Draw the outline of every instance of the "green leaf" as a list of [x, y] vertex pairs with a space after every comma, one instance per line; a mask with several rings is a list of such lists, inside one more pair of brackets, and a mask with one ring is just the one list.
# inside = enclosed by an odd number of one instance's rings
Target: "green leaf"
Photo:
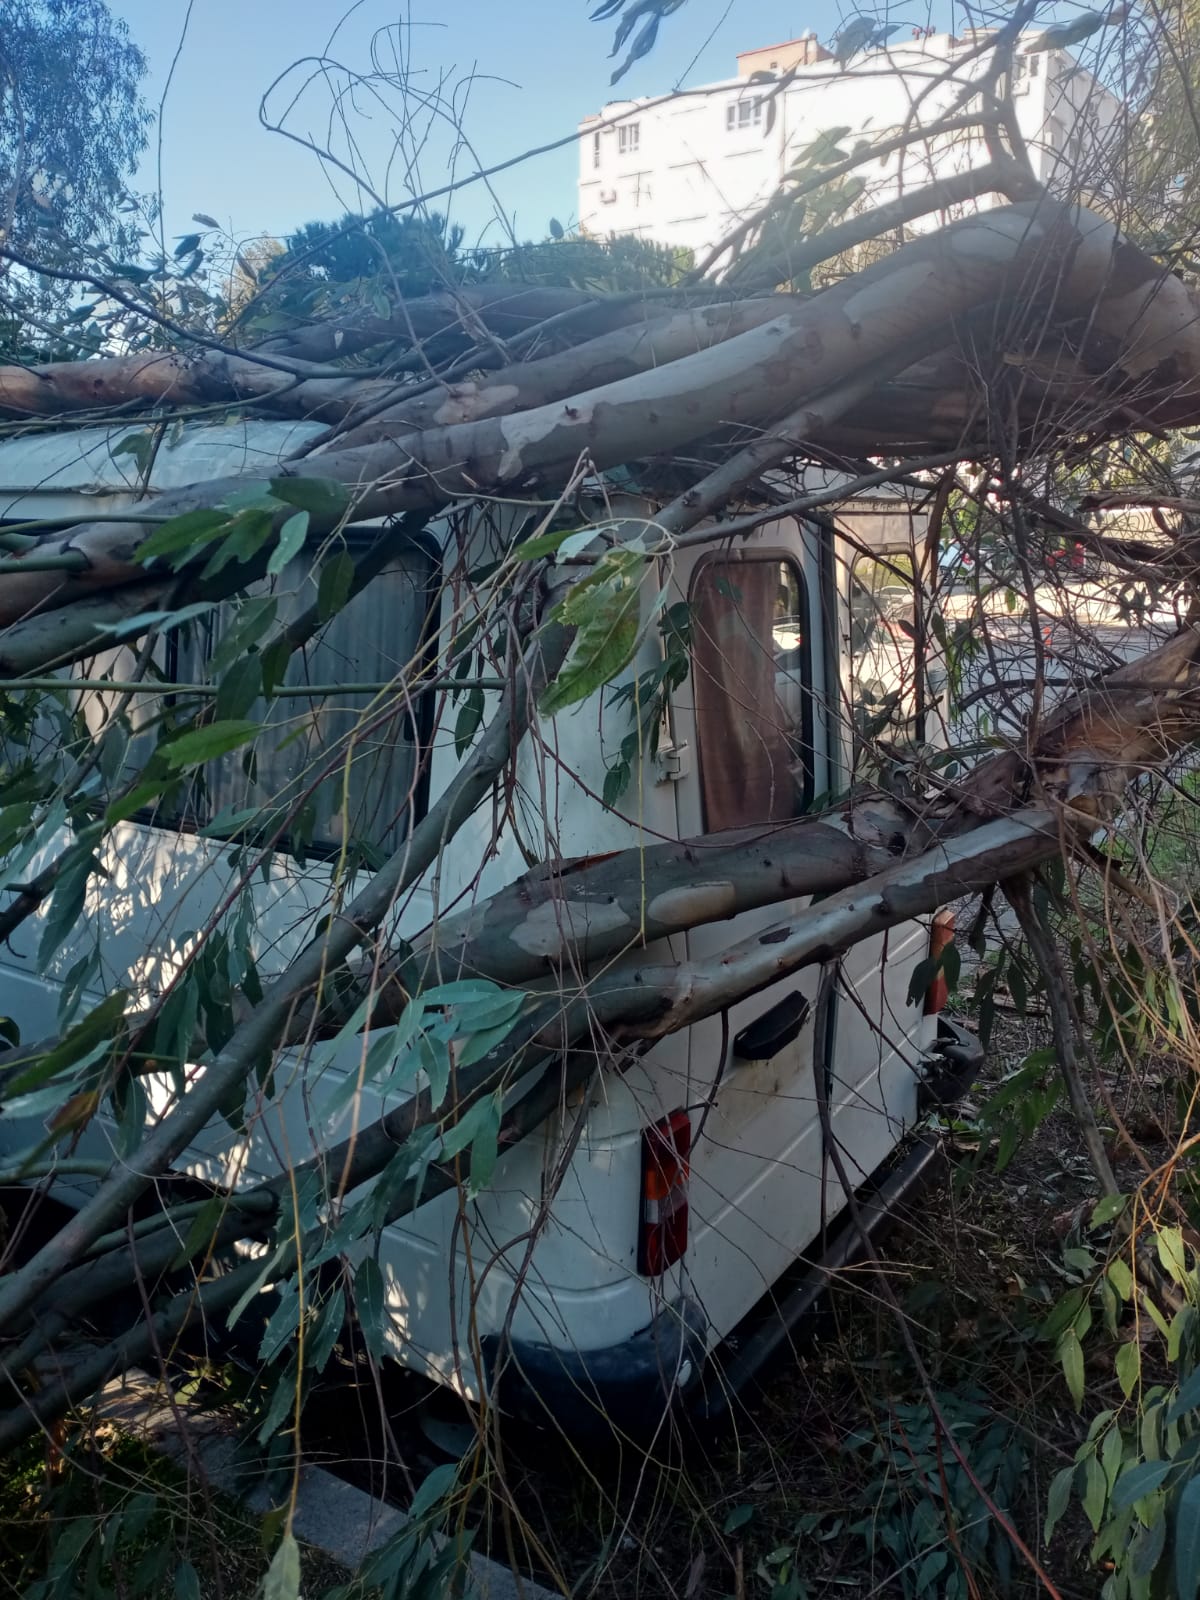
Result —
[[282, 1373], [271, 1394], [269, 1403], [256, 1435], [259, 1443], [264, 1444], [278, 1435], [285, 1422], [294, 1414], [296, 1389], [300, 1381], [294, 1359]]
[[240, 489], [236, 489], [225, 496], [221, 502], [222, 508], [241, 514], [250, 511], [267, 513], [273, 516], [280, 508], [281, 502], [271, 493], [269, 488], [260, 483], [251, 482]]
[[269, 540], [274, 526], [274, 511], [267, 508], [250, 508], [239, 513], [234, 519], [225, 538], [210, 557], [201, 572], [202, 579], [213, 577], [234, 561], [245, 563], [251, 561]]
[[336, 480], [318, 477], [300, 476], [287, 476], [270, 480], [270, 494], [277, 500], [293, 506], [327, 523], [336, 522], [350, 506], [350, 497], [345, 487]]
[[140, 612], [116, 622], [97, 625], [97, 631], [115, 640], [134, 638], [152, 629], [163, 635], [215, 610], [214, 602], [196, 602], [171, 611], [151, 610]]
[[262, 659], [257, 653], [248, 652], [233, 663], [220, 682], [213, 710], [216, 722], [245, 719], [247, 713], [262, 693]]
[[1040, 1330], [1042, 1336], [1049, 1341], [1054, 1339], [1073, 1324], [1086, 1300], [1086, 1290], [1078, 1286], [1067, 1291], [1054, 1306]]
[[307, 1334], [304, 1345], [304, 1364], [320, 1373], [326, 1365], [344, 1325], [346, 1307], [344, 1291], [339, 1287], [324, 1302], [311, 1330]]
[[[465, 997], [449, 1006], [443, 1019], [435, 1024], [432, 1031], [448, 1039], [470, 1039], [479, 1032], [512, 1025], [527, 997], [526, 991], [518, 988], [503, 988], [497, 985], [491, 994], [484, 994], [474, 998]], [[425, 997], [427, 1006], [431, 1004], [427, 992]]]
[[[1053, 50], [1065, 50], [1089, 37], [1095, 32], [1109, 24], [1110, 14], [1087, 9], [1071, 19], [1051, 26], [1045, 30], [1023, 49], [1024, 54]], [[1113, 21], [1124, 20], [1128, 13], [1128, 8], [1118, 7], [1119, 17], [1113, 13]]]
[[1165, 1514], [1161, 1511], [1148, 1526], [1139, 1528], [1130, 1547], [1130, 1569], [1134, 1578], [1144, 1580], [1150, 1576], [1162, 1555], [1166, 1541], [1167, 1523]]
[[468, 1197], [473, 1198], [491, 1185], [498, 1156], [498, 1143], [501, 1119], [501, 1095], [495, 1094], [486, 1103], [490, 1109], [488, 1115], [483, 1118], [471, 1142], [469, 1155], [470, 1163], [468, 1190]]
[[515, 1017], [505, 1022], [473, 1032], [455, 1052], [456, 1065], [461, 1069], [474, 1065], [504, 1041], [513, 1031]]
[[1108, 1482], [1097, 1454], [1093, 1451], [1084, 1462], [1084, 1489], [1081, 1498], [1081, 1504], [1094, 1532], [1099, 1530], [1108, 1498]]
[[1172, 1470], [1172, 1463], [1168, 1461], [1147, 1462], [1143, 1461], [1126, 1469], [1118, 1479], [1112, 1498], [1113, 1510], [1119, 1510], [1133, 1505], [1159, 1488]]
[[180, 515], [165, 522], [140, 545], [136, 552], [136, 559], [143, 563], [171, 555], [188, 554], [210, 543], [226, 530], [232, 520], [228, 514], [214, 509], [198, 509]]
[[1115, 1358], [1115, 1370], [1123, 1395], [1128, 1399], [1139, 1381], [1141, 1367], [1140, 1347], [1135, 1339], [1121, 1343]]
[[308, 511], [302, 510], [287, 518], [280, 529], [276, 546], [271, 555], [267, 565], [267, 575], [278, 576], [287, 564], [296, 556], [303, 547], [308, 531], [310, 516]]
[[730, 1510], [724, 1521], [722, 1531], [727, 1535], [735, 1532], [749, 1522], [755, 1514], [755, 1505], [748, 1503], [742, 1503]]
[[906, 997], [908, 1005], [912, 1005], [922, 1000], [930, 986], [938, 976], [940, 968], [940, 961], [938, 957], [928, 956], [922, 959], [911, 972]]
[[606, 770], [602, 793], [602, 801], [605, 807], [614, 807], [623, 795], [631, 780], [632, 772], [630, 764], [622, 760]]
[[1189, 1304], [1184, 1304], [1171, 1320], [1167, 1344], [1167, 1361], [1173, 1364], [1178, 1362], [1184, 1342], [1196, 1317], [1196, 1308]]
[[1107, 1270], [1107, 1278], [1123, 1301], [1128, 1301], [1132, 1298], [1133, 1282], [1132, 1273], [1126, 1261], [1121, 1257], [1116, 1257], [1109, 1264]]
[[1063, 1251], [1063, 1262], [1077, 1272], [1090, 1273], [1095, 1269], [1096, 1263], [1095, 1259], [1091, 1252], [1080, 1247], [1070, 1247]]
[[33, 1061], [27, 1069], [4, 1082], [0, 1099], [5, 1103], [34, 1090], [66, 1070], [88, 1059], [95, 1060], [111, 1043], [123, 1022], [128, 996], [126, 990], [117, 990], [108, 996], [72, 1029], [53, 1050]]
[[1073, 1329], [1069, 1329], [1059, 1338], [1058, 1351], [1068, 1389], [1074, 1401], [1077, 1412], [1081, 1408], [1085, 1390], [1084, 1361], [1082, 1347]]
[[1188, 1276], [1186, 1264], [1185, 1249], [1180, 1229], [1176, 1227], [1159, 1228], [1156, 1238], [1157, 1253], [1164, 1269], [1180, 1287], [1186, 1286]]
[[467, 693], [459, 710], [454, 731], [454, 744], [456, 756], [461, 758], [469, 747], [482, 721], [485, 703], [484, 692], [480, 686], [474, 686]]
[[1018, 962], [1010, 959], [1006, 973], [1006, 979], [1015, 1009], [1020, 1015], [1025, 1015], [1028, 1008], [1028, 990], [1023, 970]]
[[471, 1191], [476, 1194], [490, 1182], [497, 1158], [500, 1117], [500, 1096], [490, 1095], [472, 1105], [461, 1119], [442, 1136], [441, 1146], [435, 1159], [439, 1161], [449, 1161], [471, 1145]]
[[1118, 1336], [1119, 1318], [1121, 1302], [1107, 1277], [1100, 1277], [1095, 1286], [1100, 1299], [1105, 1327], [1115, 1341]]
[[1113, 1424], [1105, 1435], [1100, 1453], [1101, 1465], [1110, 1493], [1116, 1481], [1122, 1464], [1124, 1452], [1124, 1441], [1120, 1426]]
[[360, 1263], [355, 1275], [354, 1293], [356, 1311], [366, 1347], [377, 1362], [385, 1355], [384, 1322], [385, 1309], [383, 1277], [377, 1261], [371, 1256]]
[[174, 1577], [174, 1588], [175, 1600], [201, 1600], [201, 1592], [198, 1574], [190, 1561], [183, 1560], [178, 1564]]
[[299, 1545], [289, 1529], [284, 1534], [274, 1554], [265, 1578], [263, 1600], [299, 1600], [301, 1576]]
[[1045, 1542], [1049, 1542], [1055, 1528], [1067, 1509], [1076, 1470], [1075, 1466], [1068, 1466], [1057, 1472], [1051, 1482], [1048, 1494], [1044, 1538]]
[[[259, 642], [274, 626], [278, 610], [278, 599], [272, 595], [260, 595], [226, 603], [222, 609], [222, 633], [210, 659], [209, 672], [216, 680], [248, 651], [258, 646]], [[286, 641], [278, 640], [275, 645], [287, 651]]]
[[1142, 1291], [1142, 1306], [1164, 1339], [1168, 1339], [1170, 1335], [1170, 1328], [1166, 1319], [1148, 1291]]
[[[584, 699], [618, 675], [630, 662], [638, 646], [640, 614], [640, 578], [645, 559], [640, 552], [625, 550], [608, 553], [590, 578], [584, 581], [551, 613], [558, 621], [578, 629], [568, 658], [554, 681], [543, 692], [539, 708], [543, 716], [551, 716]], [[601, 573], [606, 573], [605, 581], [595, 582]]]
[[427, 1517], [446, 1497], [454, 1485], [458, 1471], [458, 1463], [451, 1462], [437, 1467], [425, 1478], [414, 1496], [408, 1512], [411, 1521], [416, 1522]]
[[64, 854], [39, 941], [36, 966], [39, 973], [44, 973], [65, 940], [78, 924], [83, 914], [87, 890], [92, 874], [100, 868], [93, 844], [103, 830], [103, 824], [94, 824], [86, 829], [77, 841]]
[[560, 527], [547, 530], [517, 544], [511, 552], [515, 559], [525, 561], [535, 560], [556, 553], [564, 541], [576, 530], [568, 527]]
[[354, 562], [346, 551], [342, 550], [325, 562], [321, 569], [318, 585], [318, 615], [322, 621], [327, 621], [342, 609], [349, 597], [352, 588], [355, 572]]
[[145, 477], [153, 461], [155, 444], [155, 432], [152, 428], [128, 435], [109, 450], [112, 460], [127, 454], [133, 456], [140, 476]]
[[228, 1213], [229, 1205], [227, 1198], [221, 1195], [214, 1195], [203, 1204], [192, 1220], [183, 1244], [175, 1259], [175, 1265], [181, 1265], [209, 1249], [217, 1229]]
[[279, 1303], [269, 1319], [263, 1334], [259, 1351], [259, 1361], [270, 1362], [293, 1337], [299, 1326], [302, 1306], [297, 1284], [293, 1281], [283, 1287]]
[[1177, 1501], [1176, 1514], [1174, 1559], [1176, 1592], [1178, 1600], [1195, 1600], [1200, 1583], [1200, 1475], [1191, 1478], [1182, 1489]]
[[[913, 1590], [914, 1596], [920, 1596], [926, 1593], [945, 1569], [949, 1561], [949, 1554], [944, 1550], [933, 1550], [926, 1555], [917, 1572]], [[798, 1595], [803, 1591], [797, 1591]]]
[[1180, 1386], [1177, 1396], [1170, 1406], [1166, 1416], [1166, 1421], [1168, 1426], [1177, 1421], [1187, 1413], [1200, 1407], [1200, 1368], [1191, 1373], [1185, 1382]]
[[113, 277], [117, 279], [122, 279], [135, 284], [139, 284], [149, 281], [153, 274], [150, 269], [134, 263], [115, 263], [111, 269]]
[[248, 720], [214, 722], [205, 727], [182, 734], [160, 749], [169, 765], [177, 769], [211, 760], [235, 750], [253, 739], [261, 730], [260, 722]]
[[1093, 1229], [1113, 1220], [1125, 1209], [1128, 1203], [1128, 1195], [1104, 1195], [1097, 1203], [1090, 1219], [1089, 1228]]

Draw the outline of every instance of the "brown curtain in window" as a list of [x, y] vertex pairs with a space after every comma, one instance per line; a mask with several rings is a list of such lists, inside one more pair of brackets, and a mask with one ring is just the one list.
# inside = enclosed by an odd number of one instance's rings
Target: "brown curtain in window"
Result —
[[693, 587], [693, 677], [705, 826], [711, 831], [752, 823], [786, 819], [793, 814], [795, 786], [790, 768], [795, 757], [788, 744], [786, 722], [776, 698], [773, 631], [780, 580], [778, 559], [742, 562], [711, 562], [702, 568]]

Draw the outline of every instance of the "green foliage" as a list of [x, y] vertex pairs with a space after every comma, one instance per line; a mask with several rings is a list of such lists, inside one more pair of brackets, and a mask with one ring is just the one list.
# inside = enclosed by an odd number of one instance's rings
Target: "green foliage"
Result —
[[[1063, 1255], [1072, 1283], [1042, 1323], [1042, 1337], [1055, 1345], [1077, 1409], [1086, 1399], [1085, 1350], [1101, 1336], [1116, 1342], [1115, 1371], [1122, 1402], [1094, 1415], [1073, 1464], [1060, 1470], [1048, 1489], [1045, 1536], [1048, 1541], [1073, 1499], [1078, 1501], [1092, 1529], [1091, 1562], [1112, 1567], [1100, 1591], [1102, 1600], [1145, 1600], [1161, 1595], [1194, 1597], [1200, 1582], [1200, 1384], [1200, 1278], [1195, 1257], [1178, 1227], [1148, 1225], [1133, 1238], [1123, 1235], [1105, 1252], [1099, 1241], [1094, 1249], [1070, 1248]], [[1094, 1212], [1092, 1233], [1114, 1220], [1114, 1203]], [[1156, 1285], [1146, 1247], [1150, 1247], [1161, 1278]], [[1171, 1382], [1154, 1381], [1165, 1368]]]
[[649, 54], [655, 43], [662, 20], [680, 8], [686, 0], [602, 0], [591, 14], [592, 20], [603, 20], [618, 17], [610, 56], [616, 56], [632, 37], [628, 53], [611, 75], [610, 82], [616, 84], [636, 61]]
[[4, 196], [11, 243], [22, 250], [108, 238], [116, 246], [121, 241], [115, 214], [124, 194], [124, 185], [146, 143], [149, 115], [138, 94], [146, 69], [145, 57], [129, 40], [128, 30], [102, 0], [5, 0], [0, 17], [0, 187]]
[[942, 1390], [936, 1394], [937, 1406], [955, 1443], [952, 1447], [927, 1402], [898, 1401], [881, 1405], [874, 1426], [852, 1432], [842, 1447], [858, 1464], [860, 1489], [841, 1514], [807, 1513], [797, 1522], [795, 1551], [781, 1550], [768, 1563], [773, 1597], [802, 1596], [807, 1592], [796, 1580], [806, 1569], [805, 1546], [815, 1540], [841, 1539], [859, 1542], [879, 1576], [893, 1578], [905, 1600], [937, 1595], [942, 1600], [965, 1600], [973, 1592], [970, 1576], [985, 1568], [995, 1573], [1003, 1591], [1011, 1581], [1013, 1566], [1012, 1544], [995, 1517], [992, 1507], [1011, 1517], [1021, 1498], [1028, 1456], [1020, 1433], [969, 1393]]
[[[406, 211], [398, 215], [380, 208], [363, 216], [348, 212], [337, 222], [311, 221], [286, 237], [285, 251], [270, 263], [270, 275], [275, 279], [305, 277], [314, 282], [345, 286], [373, 282], [389, 306], [388, 295], [418, 296], [445, 285], [456, 264], [462, 246], [463, 230], [435, 212], [424, 217]], [[380, 315], [391, 314], [380, 303]]]
[[587, 577], [582, 580], [552, 612], [552, 619], [577, 630], [571, 650], [556, 679], [544, 691], [539, 705], [543, 715], [551, 716], [582, 701], [616, 677], [631, 662], [641, 635], [641, 587], [647, 563], [645, 553], [631, 542], [607, 551]]
[[536, 243], [526, 243], [493, 256], [477, 256], [477, 274], [484, 279], [503, 278], [536, 285], [569, 287], [596, 293], [626, 293], [651, 288], [663, 288], [677, 285], [694, 264], [693, 253], [687, 249], [659, 244], [652, 240], [625, 234], [601, 240], [580, 233]]
[[627, 789], [635, 769], [646, 753], [657, 757], [662, 732], [669, 714], [672, 694], [685, 683], [690, 669], [691, 607], [685, 602], [677, 602], [664, 610], [658, 622], [663, 646], [661, 660], [628, 683], [617, 687], [611, 692], [610, 705], [627, 707], [632, 728], [622, 739], [617, 760], [606, 771], [602, 799], [607, 806], [615, 805]]

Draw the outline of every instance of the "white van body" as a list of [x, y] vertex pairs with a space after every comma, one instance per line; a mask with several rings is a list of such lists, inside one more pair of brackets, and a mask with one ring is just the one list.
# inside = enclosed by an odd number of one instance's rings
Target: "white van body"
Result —
[[[824, 1150], [815, 1092], [812, 1019], [769, 1061], [737, 1060], [731, 1040], [796, 988], [814, 998], [812, 973], [779, 984], [655, 1046], [647, 1055], [600, 1073], [537, 1133], [501, 1156], [492, 1185], [472, 1201], [450, 1191], [385, 1230], [379, 1245], [394, 1357], [476, 1399], [486, 1393], [500, 1335], [531, 1386], [557, 1408], [556, 1387], [606, 1403], [612, 1383], [642, 1406], [644, 1388], [688, 1388], [702, 1364], [844, 1207], [844, 1193]], [[722, 761], [699, 724], [695, 670], [675, 696], [657, 761], [647, 754], [614, 811], [598, 800], [629, 719], [604, 693], [544, 723], [519, 749], [517, 826], [496, 827], [492, 807], [482, 806], [399, 910], [398, 933], [414, 936], [439, 911], [481, 901], [528, 870], [530, 854], [570, 859], [701, 834], [709, 827], [702, 776]], [[195, 832], [126, 821], [112, 833], [105, 876], [92, 880], [83, 923], [43, 975], [35, 971], [41, 916], [28, 919], [0, 954], [0, 1006], [31, 1040], [57, 1031], [63, 979], [89, 942], [100, 950], [93, 998], [124, 984], [153, 998], [183, 944], [220, 906], [231, 876], [229, 847]], [[695, 596], [702, 572], [755, 581], [769, 568], [779, 584], [769, 644], [776, 663], [798, 664], [780, 693], [803, 694], [809, 741], [807, 800], [844, 790], [851, 744], [850, 585], [855, 553], [816, 524], [789, 518], [766, 524], [737, 543], [688, 546], [661, 567], [670, 602]], [[912, 969], [929, 951], [929, 926], [911, 924], [863, 942], [846, 956], [826, 1076], [834, 1136], [856, 1182], [876, 1173], [912, 1128], [937, 1020], [907, 998]], [[277, 1098], [255, 1110], [243, 1137], [215, 1118], [179, 1167], [220, 1187], [265, 1180], [390, 1108], [368, 1088], [330, 1118], [322, 1108], [362, 1053], [359, 1039], [319, 1073], [306, 1073], [297, 1057], [276, 1067]], [[0, 519], [12, 521], [120, 510], [141, 493], [135, 459], [116, 450], [129, 430], [89, 429], [0, 443]], [[685, 1255], [658, 1276], [638, 1272], [644, 1129], [678, 1109], [691, 1117], [690, 1222]], [[151, 493], [231, 472], [264, 471], [318, 430], [303, 424], [245, 422], [187, 428], [162, 444], [152, 464]], [[276, 854], [253, 888], [255, 933], [265, 973], [301, 948], [325, 899], [328, 863]], [[924, 533], [896, 501], [852, 507], [856, 539], [913, 558]], [[670, 940], [669, 958], [705, 959], [789, 914], [777, 905]], [[452, 710], [433, 735], [427, 791], [436, 798], [457, 771]], [[38, 1144], [41, 1120], [0, 1117], [0, 1153], [6, 1156]], [[645, 584], [646, 628], [627, 679], [655, 664], [661, 649]], [[112, 1131], [100, 1121], [90, 1126], [78, 1154], [109, 1155]], [[556, 1188], [552, 1180], [587, 1099], [584, 1123]], [[385, 680], [394, 666], [358, 659], [352, 672]], [[151, 1107], [165, 1105], [165, 1084], [151, 1094]], [[446, 588], [444, 627], [456, 601]]]

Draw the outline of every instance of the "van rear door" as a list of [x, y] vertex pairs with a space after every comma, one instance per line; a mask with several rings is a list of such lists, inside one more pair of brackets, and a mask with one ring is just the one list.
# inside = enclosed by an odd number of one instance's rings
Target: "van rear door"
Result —
[[[688, 746], [687, 776], [677, 785], [680, 833], [685, 837], [761, 822], [766, 849], [774, 827], [808, 810], [831, 786], [826, 666], [822, 619], [827, 578], [822, 576], [821, 537], [817, 529], [790, 518], [765, 525], [731, 549], [714, 545], [675, 567], [678, 596], [690, 605], [691, 673], [673, 699], [674, 739]], [[822, 1164], [813, 1075], [812, 974], [808, 973], [773, 986], [691, 1029], [692, 1231], [686, 1262], [690, 1290], [702, 1303], [716, 1338], [729, 1332], [819, 1229], [822, 1210]], [[688, 936], [688, 956], [703, 961], [785, 917], [788, 906], [774, 906], [693, 930]]]

